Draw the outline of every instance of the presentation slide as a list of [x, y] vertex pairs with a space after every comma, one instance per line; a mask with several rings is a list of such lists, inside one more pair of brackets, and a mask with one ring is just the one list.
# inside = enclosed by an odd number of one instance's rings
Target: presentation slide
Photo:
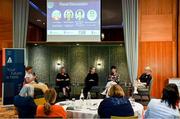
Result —
[[47, 42], [97, 42], [101, 41], [101, 4], [100, 0], [47, 0]]

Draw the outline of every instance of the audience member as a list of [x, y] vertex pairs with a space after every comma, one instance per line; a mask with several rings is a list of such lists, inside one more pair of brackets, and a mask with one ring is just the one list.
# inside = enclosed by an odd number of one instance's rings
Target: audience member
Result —
[[87, 93], [90, 91], [93, 86], [98, 86], [98, 74], [96, 72], [96, 68], [94, 67], [90, 67], [89, 73], [88, 74], [85, 79], [85, 86], [83, 92], [84, 90], [84, 97], [86, 98], [87, 97]]
[[51, 118], [55, 117], [58, 118], [60, 117], [66, 119], [66, 113], [63, 107], [59, 105], [54, 105], [54, 104], [56, 100], [57, 94], [55, 90], [56, 89], [51, 88], [47, 90], [44, 95], [46, 102], [44, 105], [40, 105], [37, 107], [37, 111], [36, 116], [39, 117], [44, 118], [42, 117], [46, 118], [45, 117]]
[[123, 89], [117, 84], [113, 85], [110, 89], [109, 94], [110, 97], [109, 98], [105, 98], [100, 104], [98, 109], [98, 113], [101, 119], [102, 118], [110, 118], [112, 116], [133, 116], [134, 114], [134, 112], [130, 102], [125, 96]]
[[177, 103], [179, 103], [179, 94], [177, 86], [174, 84], [168, 84], [163, 90], [163, 92], [161, 100], [157, 99], [151, 99], [151, 100], [148, 105], [147, 111], [145, 113], [145, 119], [150, 119], [151, 117], [151, 119], [155, 118], [162, 119], [173, 119], [180, 118], [180, 113], [177, 106]]
[[33, 99], [34, 91], [33, 87], [27, 84], [25, 84], [18, 95], [14, 97], [14, 104], [16, 108], [18, 113], [18, 117], [21, 118], [34, 118], [36, 114], [36, 108], [37, 108], [36, 104], [35, 104]]

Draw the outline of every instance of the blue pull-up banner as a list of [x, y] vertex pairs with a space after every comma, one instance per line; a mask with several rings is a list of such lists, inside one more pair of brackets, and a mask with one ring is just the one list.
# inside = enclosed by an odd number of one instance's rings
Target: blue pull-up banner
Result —
[[25, 61], [24, 63], [25, 55], [25, 50], [22, 48], [4, 48], [3, 51], [3, 75], [2, 92], [2, 97], [3, 105], [8, 105], [13, 104], [13, 100], [14, 96], [18, 94], [22, 86], [24, 80], [25, 70]]

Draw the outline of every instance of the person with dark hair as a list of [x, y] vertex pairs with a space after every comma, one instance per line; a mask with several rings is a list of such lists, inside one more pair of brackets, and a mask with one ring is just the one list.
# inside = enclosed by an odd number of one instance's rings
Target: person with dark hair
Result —
[[37, 77], [33, 74], [33, 71], [31, 66], [27, 66], [25, 69], [26, 71], [24, 79], [25, 79], [24, 82], [24, 84], [27, 84], [32, 82], [36, 80]]
[[16, 108], [18, 113], [18, 117], [21, 118], [34, 118], [36, 114], [36, 109], [37, 107], [33, 99], [34, 93], [34, 88], [28, 84], [25, 84], [18, 95], [14, 97], [14, 104]]
[[125, 96], [124, 92], [120, 85], [116, 84], [114, 85], [110, 88], [110, 89], [108, 93], [109, 97], [110, 98], [105, 98], [100, 104], [98, 108], [98, 113], [101, 119], [102, 118], [110, 118], [112, 116], [133, 116], [134, 114], [134, 112], [130, 102]]
[[63, 107], [59, 105], [54, 105], [54, 104], [56, 100], [57, 94], [55, 90], [56, 89], [51, 88], [45, 92], [44, 97], [46, 101], [47, 102], [43, 105], [39, 105], [37, 108], [36, 117], [45, 118], [61, 118], [66, 119], [67, 115]]
[[111, 66], [111, 72], [109, 76], [108, 77], [108, 82], [111, 81], [115, 81], [113, 82], [119, 83], [120, 78], [119, 80], [120, 77], [118, 73], [117, 74], [117, 70], [116, 66]]
[[96, 68], [94, 67], [90, 67], [89, 73], [88, 74], [85, 79], [85, 86], [83, 92], [84, 90], [84, 97], [86, 98], [87, 97], [87, 93], [90, 91], [93, 86], [98, 86], [98, 79], [99, 81], [98, 74], [96, 72]]
[[64, 97], [66, 98], [70, 98], [70, 78], [68, 74], [69, 73], [66, 73], [65, 67], [61, 67], [60, 71], [61, 72], [57, 74], [56, 79], [56, 84], [63, 93]]
[[173, 119], [180, 118], [180, 113], [178, 109], [177, 104], [179, 101], [179, 94], [178, 89], [176, 85], [177, 84], [168, 84], [163, 90], [161, 100], [155, 99], [153, 99], [149, 102], [147, 110], [145, 114], [145, 118], [147, 119], [151, 118], [166, 119]]

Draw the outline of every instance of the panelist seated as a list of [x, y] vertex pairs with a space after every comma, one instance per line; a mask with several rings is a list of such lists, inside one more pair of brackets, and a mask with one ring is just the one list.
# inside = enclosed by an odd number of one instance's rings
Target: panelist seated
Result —
[[145, 71], [144, 72], [140, 77], [141, 78], [139, 78], [141, 83], [146, 83], [146, 86], [150, 86], [150, 85], [152, 78], [152, 72], [150, 67], [145, 67]]
[[66, 70], [65, 67], [61, 67], [60, 71], [61, 72], [57, 74], [56, 79], [56, 84], [63, 93], [64, 97], [69, 98], [70, 96], [70, 78], [68, 74], [67, 72], [66, 74]]
[[24, 79], [24, 84], [28, 84], [34, 87], [35, 88], [41, 89], [44, 94], [45, 92], [48, 88], [47, 85], [41, 82], [37, 81], [37, 76], [36, 76], [34, 72], [33, 74], [33, 68], [31, 66], [27, 66], [26, 69], [26, 73]]
[[25, 79], [24, 82], [26, 84], [30, 83], [34, 81], [35, 81], [36, 77], [37, 78], [35, 74], [33, 74], [33, 71], [31, 66], [27, 66], [25, 69], [26, 71], [24, 79]]
[[90, 91], [93, 86], [98, 86], [98, 79], [99, 81], [98, 74], [96, 72], [96, 68], [94, 67], [90, 67], [89, 73], [87, 75], [85, 79], [85, 86], [83, 92], [84, 90], [84, 97], [86, 98], [87, 97], [87, 93]]
[[117, 70], [116, 66], [111, 66], [111, 72], [109, 76], [108, 75], [108, 80], [106, 81], [110, 82], [108, 81], [113, 81], [117, 83], [119, 83], [120, 79], [120, 77], [118, 73], [117, 74]]

